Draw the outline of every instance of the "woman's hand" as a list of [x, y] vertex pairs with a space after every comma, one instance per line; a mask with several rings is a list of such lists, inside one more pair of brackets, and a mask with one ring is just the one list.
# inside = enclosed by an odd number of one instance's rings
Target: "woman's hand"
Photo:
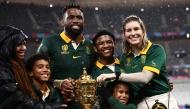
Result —
[[102, 74], [98, 76], [96, 80], [98, 81], [96, 82], [103, 82], [107, 79], [112, 79], [116, 78], [116, 77], [115, 73], [112, 73], [108, 74]]

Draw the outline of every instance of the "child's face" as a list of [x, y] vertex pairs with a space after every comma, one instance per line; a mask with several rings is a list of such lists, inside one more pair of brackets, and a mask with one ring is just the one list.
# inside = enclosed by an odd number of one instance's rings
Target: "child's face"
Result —
[[99, 57], [103, 58], [112, 57], [113, 57], [114, 53], [115, 45], [116, 45], [111, 36], [107, 35], [103, 35], [97, 38], [96, 43], [94, 47], [94, 50], [98, 53]]
[[48, 61], [46, 61], [42, 59], [40, 60], [39, 60], [35, 62], [33, 67], [33, 71], [29, 73], [31, 77], [32, 75], [33, 79], [32, 77], [33, 81], [34, 83], [34, 81], [39, 82], [47, 82], [50, 76], [51, 72], [50, 71], [50, 67]]
[[113, 96], [117, 99], [124, 104], [126, 104], [128, 102], [129, 98], [129, 87], [125, 85], [121, 84], [118, 84], [114, 89], [114, 91]]

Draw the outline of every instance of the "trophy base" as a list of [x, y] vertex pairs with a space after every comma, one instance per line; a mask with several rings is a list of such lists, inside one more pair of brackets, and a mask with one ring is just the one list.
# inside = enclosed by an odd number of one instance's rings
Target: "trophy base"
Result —
[[91, 109], [92, 105], [93, 104], [82, 104], [83, 108], [84, 109]]

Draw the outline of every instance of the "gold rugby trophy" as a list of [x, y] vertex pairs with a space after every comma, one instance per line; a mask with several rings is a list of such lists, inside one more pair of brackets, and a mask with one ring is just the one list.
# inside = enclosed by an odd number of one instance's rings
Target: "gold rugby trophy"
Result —
[[91, 76], [87, 74], [86, 69], [87, 68], [83, 68], [83, 73], [79, 78], [79, 79], [75, 81], [76, 83], [76, 87], [75, 85], [76, 90], [75, 95], [76, 97], [76, 101], [85, 109], [91, 109], [91, 108], [98, 98], [98, 97], [96, 93], [97, 88], [97, 84], [96, 80], [92, 79], [92, 77]]

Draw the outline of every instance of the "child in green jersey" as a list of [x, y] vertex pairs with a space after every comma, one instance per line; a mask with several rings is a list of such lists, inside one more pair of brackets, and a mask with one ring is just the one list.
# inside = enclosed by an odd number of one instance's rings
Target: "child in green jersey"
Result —
[[[95, 51], [96, 52], [97, 52], [99, 58], [96, 63], [91, 73], [92, 78], [96, 79], [99, 75], [104, 74], [102, 73], [120, 72], [120, 64], [119, 60], [115, 57], [114, 56], [114, 50], [116, 45], [115, 40], [115, 36], [110, 32], [106, 30], [100, 30], [95, 36], [93, 39], [93, 43]], [[97, 109], [99, 106], [97, 101], [93, 107], [93, 109]], [[125, 107], [127, 106], [122, 104], [123, 103], [119, 103], [115, 105], [117, 106]], [[103, 83], [106, 84], [111, 81], [109, 80], [105, 82]], [[100, 99], [100, 103], [102, 100], [103, 99]]]
[[102, 87], [100, 91], [100, 94], [103, 99], [103, 101], [100, 106], [101, 108], [102, 109], [137, 109], [137, 108], [134, 104], [134, 96], [129, 83], [121, 81], [114, 80], [113, 82], [109, 82], [106, 86], [107, 87], [103, 86]]
[[47, 84], [47, 82], [51, 74], [50, 70], [49, 59], [47, 55], [43, 54], [39, 53], [41, 54], [36, 54], [28, 58], [26, 62], [26, 69], [30, 76], [32, 80], [32, 85], [35, 92], [38, 97], [39, 101], [42, 101], [52, 103], [56, 102], [58, 103], [62, 103], [63, 101], [61, 97], [54, 88]]

